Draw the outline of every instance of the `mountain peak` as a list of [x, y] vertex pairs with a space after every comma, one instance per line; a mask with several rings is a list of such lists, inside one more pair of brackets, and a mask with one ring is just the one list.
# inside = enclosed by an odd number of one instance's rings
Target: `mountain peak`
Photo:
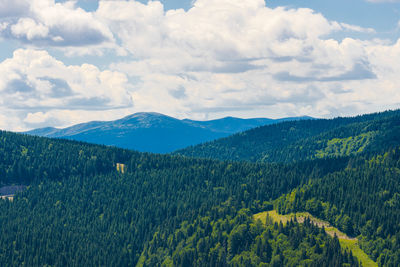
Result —
[[180, 122], [180, 120], [174, 118], [160, 113], [152, 112], [138, 112], [140, 113], [135, 113], [127, 116], [119, 120], [112, 122], [113, 127], [117, 126], [123, 128], [141, 128], [162, 127], [160, 128], [167, 127], [176, 127]]
[[65, 138], [81, 141], [114, 146], [148, 152], [165, 153], [171, 152], [185, 147], [213, 140], [256, 127], [277, 122], [277, 120], [259, 118], [255, 119], [243, 119], [232, 117], [206, 121], [198, 121], [186, 119], [181, 120], [156, 112], [138, 112], [114, 121], [96, 121], [75, 125], [64, 129], [48, 128], [37, 129], [26, 133], [34, 135], [50, 137]]
[[157, 117], [167, 117], [169, 116], [160, 113], [154, 112], [139, 112], [126, 116], [123, 119], [140, 118]]

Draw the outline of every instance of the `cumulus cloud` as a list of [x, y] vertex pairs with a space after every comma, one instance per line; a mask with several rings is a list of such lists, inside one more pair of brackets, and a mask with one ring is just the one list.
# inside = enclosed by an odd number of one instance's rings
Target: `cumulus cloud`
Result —
[[[235, 1], [220, 0], [222, 1], [199, 0], [194, 3], [194, 7], [186, 12], [181, 9], [164, 12], [162, 4], [158, 2], [150, 2], [146, 5], [133, 1], [125, 2], [101, 1], [96, 15], [104, 19], [121, 41], [123, 46], [138, 58], [146, 58], [160, 56], [166, 56], [173, 57], [178, 50], [181, 56], [188, 55], [199, 59], [224, 60], [228, 58], [232, 60], [270, 56], [275, 53], [280, 53], [280, 44], [286, 43], [287, 47], [297, 45], [291, 41], [298, 40], [305, 40], [328, 34], [333, 30], [340, 30], [340, 25], [336, 23], [330, 23], [322, 15], [314, 13], [311, 9], [288, 10], [283, 8], [273, 9], [266, 8], [263, 0]], [[295, 48], [292, 55], [304, 51]]]
[[13, 35], [19, 38], [25, 38], [30, 41], [34, 39], [41, 38], [45, 38], [47, 37], [49, 32], [49, 28], [42, 24], [38, 24], [33, 20], [29, 18], [20, 18], [17, 24], [12, 25], [11, 30], [11, 31]]
[[96, 45], [113, 41], [113, 36], [108, 27], [95, 18], [93, 14], [75, 6], [75, 1], [68, 1], [64, 3], [55, 3], [54, 0], [35, 0], [31, 1], [23, 0], [15, 0], [12, 5], [8, 0], [0, 0], [0, 25], [6, 25], [6, 30], [2, 30], [3, 37], [16, 39], [28, 44], [39, 46], [71, 46]]
[[15, 50], [13, 57], [6, 60], [0, 63], [0, 103], [3, 109], [19, 111], [20, 119], [26, 116], [25, 121], [33, 124], [50, 120], [56, 121], [47, 112], [55, 110], [66, 110], [71, 111], [75, 110], [98, 111], [103, 111], [128, 108], [132, 107], [132, 100], [130, 95], [127, 91], [127, 79], [125, 75], [121, 73], [107, 70], [101, 71], [96, 67], [92, 65], [86, 64], [79, 66], [67, 66], [51, 56], [45, 51], [40, 51], [28, 49]]
[[[69, 46], [64, 52], [68, 55], [86, 54], [111, 48], [119, 55], [124, 55], [103, 71], [92, 65], [68, 66], [52, 57], [47, 52], [28, 49], [16, 51], [13, 57], [0, 64], [0, 104], [17, 118], [26, 127], [44, 126], [87, 121], [93, 119], [114, 119], [135, 111], [155, 111], [174, 116], [201, 119], [230, 115], [245, 117], [277, 117], [301, 115], [322, 116], [350, 115], [398, 107], [400, 102], [399, 83], [400, 42], [392, 44], [379, 40], [362, 41], [351, 37], [353, 33], [376, 34], [372, 29], [329, 20], [319, 13], [307, 8], [268, 8], [263, 0], [196, 0], [190, 9], [165, 10], [159, 1], [150, 1], [146, 4], [135, 1], [100, 1], [96, 12], [86, 12], [71, 2], [59, 3], [49, 0], [37, 0], [30, 2], [18, 0], [17, 7], [0, 21], [0, 34], [4, 37], [15, 38], [29, 44], [60, 47]], [[350, 37], [336, 40], [329, 37], [337, 32]], [[0, 126], [10, 123], [0, 116]]]
[[261, 116], [303, 115], [304, 114], [323, 116], [336, 113], [341, 109], [355, 113], [364, 111], [373, 99], [358, 101], [355, 96], [361, 91], [348, 86], [357, 84], [366, 91], [370, 90], [377, 91], [371, 85], [376, 84], [377, 77], [375, 66], [371, 64], [368, 48], [372, 45], [352, 38], [346, 38], [340, 41], [329, 39], [329, 35], [337, 31], [352, 32], [374, 33], [373, 29], [328, 20], [322, 15], [310, 9], [268, 8], [262, 0], [235, 1], [229, 0], [212, 1], [208, 0], [197, 0], [189, 10], [172, 10], [165, 12], [160, 2], [151, 2], [144, 4], [132, 1], [113, 2], [107, 1], [100, 2], [96, 15], [107, 23], [122, 45], [135, 60], [111, 64], [111, 68], [127, 73], [137, 80], [136, 89], [132, 94], [137, 110], [155, 110], [176, 115], [201, 116], [205, 114], [230, 114], [234, 111]]

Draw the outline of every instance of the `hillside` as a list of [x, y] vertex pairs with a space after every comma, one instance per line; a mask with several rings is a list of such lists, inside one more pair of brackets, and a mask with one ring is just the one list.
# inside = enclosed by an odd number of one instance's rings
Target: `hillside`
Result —
[[312, 179], [306, 184], [281, 197], [275, 201], [275, 207], [280, 213], [301, 212], [307, 211], [319, 218], [326, 220], [350, 236], [359, 236], [361, 246], [365, 252], [381, 266], [398, 266], [400, 258], [400, 204], [400, 148], [395, 148], [385, 153], [367, 158], [356, 158], [350, 161], [348, 167], [343, 170]]
[[[308, 266], [360, 266], [356, 256], [366, 254], [380, 266], [398, 266], [400, 262], [400, 197], [400, 147], [398, 135], [398, 111], [354, 117], [319, 121], [312, 130], [315, 121], [285, 122], [270, 127], [280, 129], [297, 126], [285, 139], [297, 140], [288, 143], [284, 148], [297, 147], [300, 141], [306, 154], [297, 154], [293, 151], [294, 158], [285, 163], [253, 163], [246, 161], [237, 162], [144, 153], [106, 146], [6, 132], [0, 132], [0, 187], [25, 185], [23, 192], [17, 192], [12, 200], [0, 199], [0, 263], [6, 266], [133, 266], [209, 266], [211, 261], [217, 266], [294, 266], [299, 263]], [[330, 224], [348, 236], [359, 240], [358, 255], [352, 255], [353, 244], [344, 244], [324, 230], [310, 223], [290, 222], [284, 225], [270, 221], [263, 224], [254, 219], [254, 215], [273, 209], [282, 214], [305, 212]], [[314, 143], [325, 139], [330, 149], [323, 150]], [[341, 149], [346, 143], [347, 150], [336, 149], [336, 143]], [[261, 127], [250, 131], [255, 132], [269, 127]], [[328, 155], [308, 157], [303, 155], [320, 155], [324, 153]], [[249, 150], [259, 149], [249, 145]], [[309, 139], [299, 138], [308, 135]]]
[[64, 129], [46, 128], [36, 129], [25, 133], [45, 137], [62, 138], [124, 148], [145, 152], [162, 153], [166, 153], [189, 146], [224, 137], [229, 135], [256, 127], [283, 121], [309, 119], [308, 117], [286, 118], [276, 120], [263, 118], [244, 119], [229, 117], [208, 121], [180, 120], [158, 113], [138, 113], [113, 121], [97, 121], [79, 124]]
[[155, 266], [161, 263], [166, 266], [262, 266], [359, 266], [359, 262], [349, 251], [341, 248], [338, 238], [332, 238], [322, 229], [307, 221], [303, 224], [291, 221], [285, 225], [269, 220], [264, 221], [264, 225], [260, 220], [254, 220], [248, 209], [242, 209], [237, 212], [230, 212], [228, 207], [222, 206], [210, 214], [218, 212], [219, 217], [215, 219], [211, 216], [198, 217], [192, 222], [185, 221], [176, 231], [167, 236], [157, 233], [142, 254], [138, 266]]
[[224, 138], [179, 150], [173, 153], [191, 157], [210, 158], [224, 160], [263, 162], [290, 162], [327, 157], [347, 156], [365, 152], [372, 152], [383, 151], [388, 148], [399, 144], [400, 128], [400, 110], [396, 110], [354, 117], [343, 118], [306, 120], [285, 122], [256, 128]]
[[[315, 168], [310, 175], [308, 182], [273, 201], [275, 209], [282, 214], [298, 213], [311, 215], [328, 222], [346, 235], [340, 234], [340, 240], [336, 241], [345, 249], [343, 254], [360, 257], [363, 262], [372, 265], [374, 261], [380, 266], [398, 266], [400, 262], [400, 225], [399, 184], [400, 178], [399, 163], [400, 147], [374, 156], [353, 156], [342, 159], [346, 166], [339, 167], [328, 158], [325, 162], [331, 167], [336, 166], [335, 170], [322, 173]], [[193, 262], [209, 261], [215, 257], [228, 265], [234, 265], [237, 260], [247, 263], [243, 266], [258, 266], [263, 263], [272, 264], [274, 262], [271, 251], [280, 251], [283, 257], [279, 258], [280, 266], [296, 266], [303, 260], [313, 259], [303, 265], [317, 266], [318, 252], [322, 253], [321, 247], [327, 248], [328, 244], [323, 245], [320, 234], [330, 233], [334, 228], [329, 227], [325, 229], [318, 226], [319, 230], [314, 230], [314, 235], [305, 240], [313, 240], [311, 244], [302, 244], [301, 234], [296, 232], [297, 223], [291, 220], [287, 229], [282, 223], [267, 222], [267, 229], [258, 226], [254, 219], [247, 221], [246, 216], [259, 215], [254, 209], [231, 214], [230, 202], [226, 202], [205, 216], [198, 219], [193, 223], [185, 222], [173, 232], [159, 231], [153, 237], [153, 244], [142, 255], [141, 262], [148, 263], [169, 261], [178, 262], [188, 258]], [[336, 254], [335, 259], [330, 258], [329, 263], [318, 263], [324, 266], [346, 259]], [[229, 247], [238, 245], [234, 253], [229, 254]], [[344, 242], [343, 237], [348, 235], [348, 241]], [[275, 235], [272, 229], [280, 231]], [[317, 224], [322, 220], [313, 219]], [[304, 166], [305, 161], [296, 166]], [[227, 250], [222, 249], [227, 243]], [[310, 161], [316, 164], [321, 161]], [[238, 213], [243, 215], [237, 219]], [[263, 233], [261, 237], [257, 237], [259, 233]], [[265, 244], [260, 247], [258, 242]], [[268, 226], [273, 226], [268, 232]], [[302, 230], [303, 235], [308, 230]], [[353, 265], [347, 258], [348, 264]], [[267, 248], [266, 254], [262, 251]], [[267, 243], [262, 239], [268, 239]], [[329, 254], [323, 257], [329, 258]]]
[[[173, 232], [185, 221], [192, 221], [227, 203], [230, 211], [235, 217], [243, 206], [253, 212], [258, 212], [272, 207], [271, 199], [275, 199], [306, 183], [313, 173], [325, 174], [345, 168], [348, 159], [319, 160], [314, 162], [290, 165], [235, 163], [183, 158], [179, 156], [157, 155], [134, 152], [121, 149], [62, 140], [0, 132], [1, 156], [0, 161], [1, 185], [22, 184], [28, 185], [27, 190], [16, 194], [13, 201], [1, 200], [0, 205], [0, 261], [7, 266], [30, 265], [73, 266], [75, 261], [88, 266], [120, 266], [135, 265], [156, 232], [168, 233]], [[117, 163], [123, 163], [126, 167], [125, 174], [116, 170]], [[218, 220], [219, 216], [216, 212], [213, 216]], [[229, 249], [223, 246], [223, 250]]]
[[292, 213], [283, 215], [277, 214], [276, 210], [270, 210], [272, 211], [262, 212], [254, 215], [254, 220], [261, 220], [264, 224], [271, 220], [278, 223], [282, 222], [284, 226], [291, 222], [290, 221], [302, 223], [307, 224], [307, 222], [315, 225], [319, 227], [324, 229], [326, 233], [332, 237], [337, 237], [342, 247], [352, 252], [352, 253], [363, 266], [368, 267], [374, 267], [378, 266], [375, 262], [371, 260], [368, 256], [359, 246], [359, 242], [357, 238], [353, 238], [348, 236], [336, 228], [332, 226], [327, 222], [314, 217], [307, 212], [302, 212]]

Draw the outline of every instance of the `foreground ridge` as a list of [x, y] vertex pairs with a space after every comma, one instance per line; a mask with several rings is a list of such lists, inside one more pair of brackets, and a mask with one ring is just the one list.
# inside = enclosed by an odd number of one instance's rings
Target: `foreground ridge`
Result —
[[278, 223], [281, 222], [285, 224], [292, 220], [296, 221], [299, 223], [303, 223], [307, 220], [320, 228], [324, 228], [325, 232], [332, 237], [337, 236], [342, 247], [351, 251], [354, 256], [361, 262], [362, 266], [367, 267], [376, 267], [379, 265], [375, 262], [360, 248], [358, 238], [350, 237], [336, 228], [330, 225], [329, 222], [321, 220], [313, 216], [307, 212], [300, 212], [292, 213], [284, 215], [279, 214], [274, 210], [268, 211], [254, 214], [254, 220], [260, 220], [265, 224], [269, 218]]

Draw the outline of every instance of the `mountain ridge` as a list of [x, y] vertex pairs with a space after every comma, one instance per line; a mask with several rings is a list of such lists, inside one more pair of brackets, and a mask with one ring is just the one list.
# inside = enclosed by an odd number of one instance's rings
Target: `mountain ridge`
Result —
[[331, 156], [343, 156], [372, 149], [378, 151], [380, 146], [389, 147], [392, 142], [396, 143], [395, 137], [400, 133], [400, 110], [395, 110], [352, 117], [339, 117], [331, 119], [326, 119], [291, 121], [258, 127], [226, 137], [175, 151], [174, 154], [190, 157], [196, 157], [223, 160], [269, 162], [289, 162]]
[[278, 119], [260, 118], [240, 119], [242, 118], [228, 117], [206, 121], [199, 121], [187, 119], [179, 119], [159, 113], [153, 112], [138, 112], [113, 121], [94, 121], [83, 123], [60, 129], [51, 127], [40, 128], [25, 132], [27, 134], [55, 138], [64, 138], [79, 141], [83, 141], [91, 143], [115, 146], [123, 148], [132, 149], [144, 152], [163, 153], [168, 153], [179, 149], [209, 141], [228, 136], [235, 133], [264, 125], [276, 123], [289, 120], [297, 120], [314, 119], [306, 116], [300, 117], [294, 117]]

